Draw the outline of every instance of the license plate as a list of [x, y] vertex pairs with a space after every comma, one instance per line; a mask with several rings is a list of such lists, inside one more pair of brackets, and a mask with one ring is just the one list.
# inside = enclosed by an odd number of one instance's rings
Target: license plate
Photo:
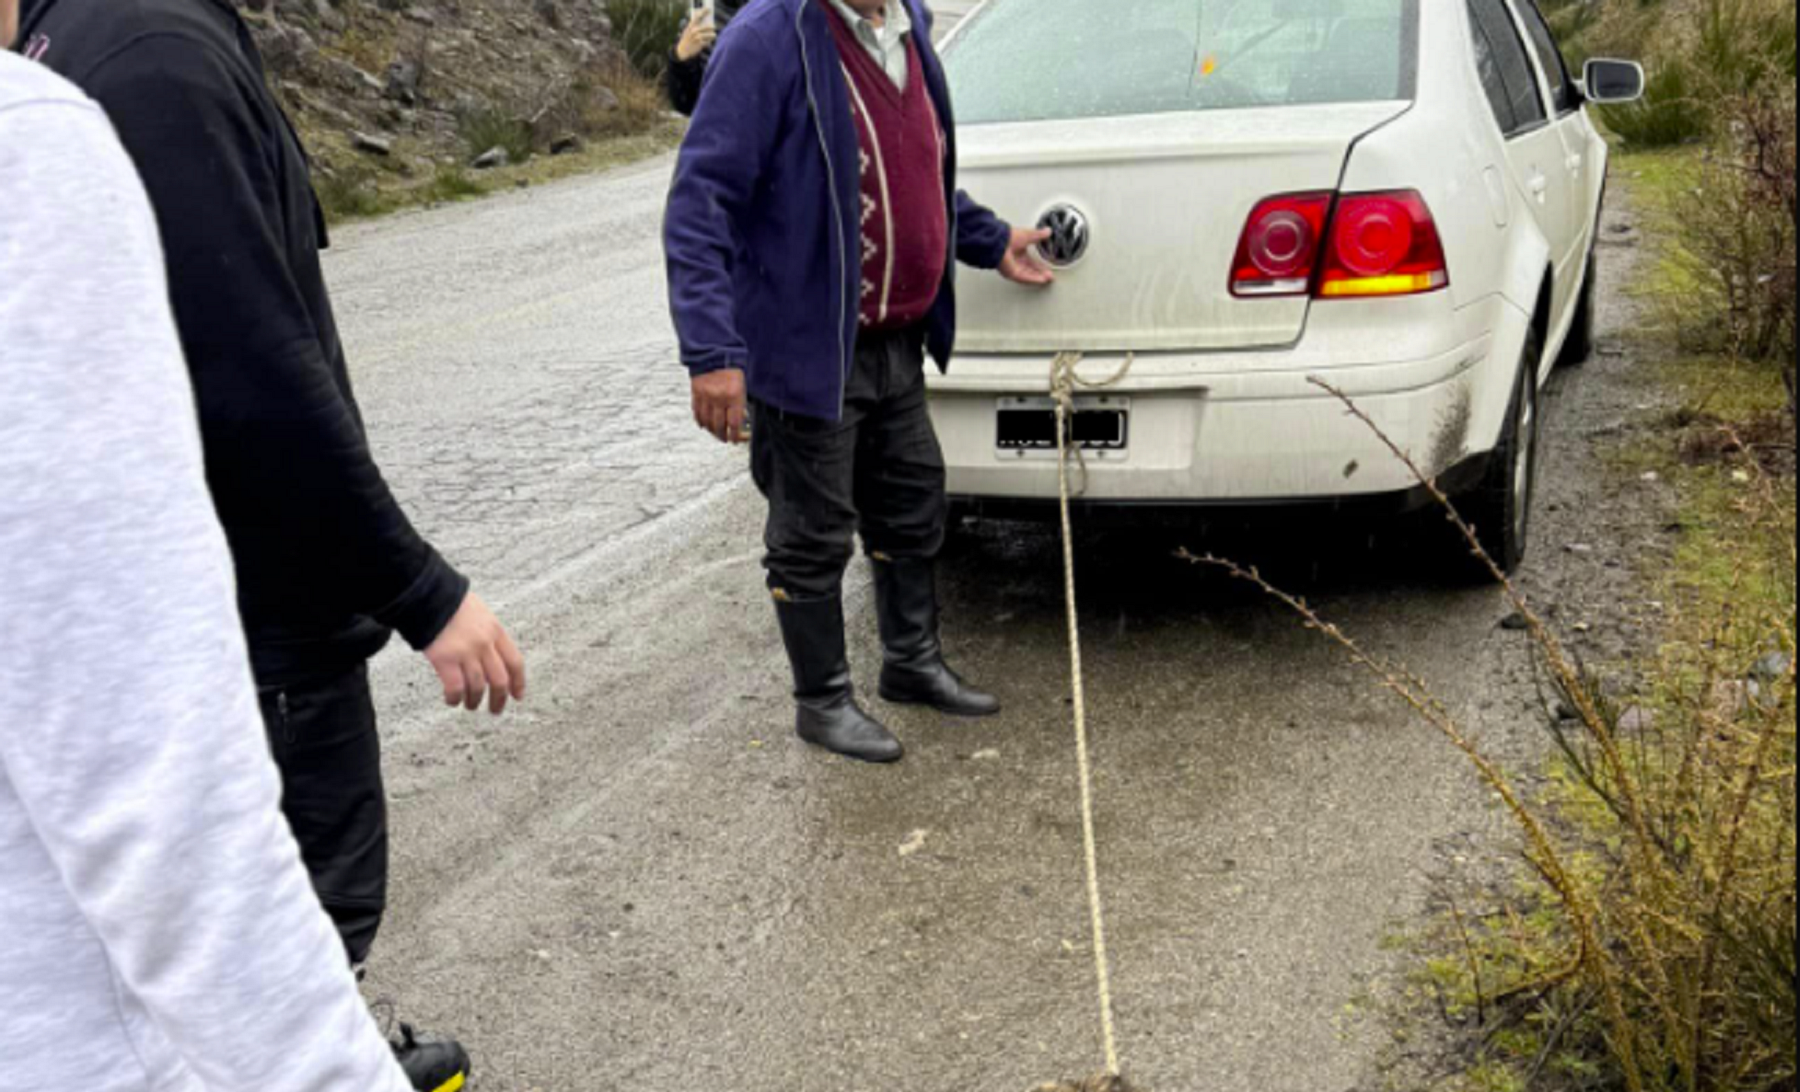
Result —
[[[1056, 404], [1051, 398], [1007, 398], [1000, 402], [997, 414], [997, 448], [1003, 452], [1053, 452], [1058, 448]], [[1070, 440], [1073, 447], [1089, 451], [1126, 451], [1129, 445], [1130, 405], [1127, 399], [1107, 397], [1078, 398], [1070, 425]]]

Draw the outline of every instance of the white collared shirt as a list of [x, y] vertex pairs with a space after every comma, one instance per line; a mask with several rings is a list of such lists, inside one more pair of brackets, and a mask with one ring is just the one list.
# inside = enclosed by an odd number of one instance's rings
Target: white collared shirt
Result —
[[852, 8], [845, 0], [827, 0], [846, 21], [867, 52], [883, 68], [900, 91], [906, 92], [910, 77], [910, 62], [907, 43], [914, 27], [906, 0], [885, 0], [886, 8], [883, 25], [878, 25]]

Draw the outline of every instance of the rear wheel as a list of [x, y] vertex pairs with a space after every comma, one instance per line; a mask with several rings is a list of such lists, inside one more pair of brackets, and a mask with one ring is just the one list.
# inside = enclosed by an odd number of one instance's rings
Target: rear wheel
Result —
[[1598, 253], [1589, 253], [1585, 282], [1569, 337], [1558, 362], [1559, 368], [1578, 368], [1588, 363], [1596, 353], [1598, 345]]
[[[1517, 570], [1528, 552], [1533, 502], [1536, 491], [1541, 443], [1541, 405], [1538, 378], [1543, 355], [1543, 338], [1534, 323], [1520, 362], [1519, 376], [1501, 445], [1497, 448], [1482, 484], [1457, 502], [1460, 513], [1476, 530], [1484, 551], [1509, 575]], [[1468, 571], [1472, 578], [1492, 578], [1486, 566], [1471, 557]]]

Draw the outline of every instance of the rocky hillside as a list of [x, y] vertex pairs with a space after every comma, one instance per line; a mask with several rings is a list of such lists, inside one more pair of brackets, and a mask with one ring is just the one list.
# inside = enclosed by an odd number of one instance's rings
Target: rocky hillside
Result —
[[418, 189], [457, 197], [479, 187], [469, 176], [538, 155], [573, 153], [589, 142], [643, 133], [667, 124], [656, 89], [616, 47], [605, 0], [237, 0], [262, 46], [273, 85], [309, 144], [326, 204], [349, 214], [373, 211], [377, 196]]

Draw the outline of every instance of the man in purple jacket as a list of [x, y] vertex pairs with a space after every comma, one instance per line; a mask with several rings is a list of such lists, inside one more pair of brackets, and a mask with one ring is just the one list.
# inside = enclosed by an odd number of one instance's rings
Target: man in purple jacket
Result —
[[940, 641], [935, 566], [947, 525], [945, 464], [926, 406], [925, 352], [947, 367], [955, 339], [955, 265], [958, 260], [1028, 286], [1048, 287], [1053, 275], [1031, 255], [1046, 233], [1012, 229], [956, 188], [955, 126], [944, 71], [931, 43], [931, 15], [923, 0], [761, 0], [738, 15], [719, 44], [677, 171], [665, 224], [672, 306], [699, 425], [726, 443], [743, 442], [749, 405], [754, 405], [753, 477], [770, 502], [766, 568], [795, 677], [799, 735], [811, 743], [861, 761], [894, 762], [904, 755], [900, 742], [857, 704], [846, 653], [841, 586], [859, 531], [873, 564], [885, 661], [879, 693], [888, 702], [925, 705], [954, 716], [993, 716], [1001, 706], [948, 669]]

